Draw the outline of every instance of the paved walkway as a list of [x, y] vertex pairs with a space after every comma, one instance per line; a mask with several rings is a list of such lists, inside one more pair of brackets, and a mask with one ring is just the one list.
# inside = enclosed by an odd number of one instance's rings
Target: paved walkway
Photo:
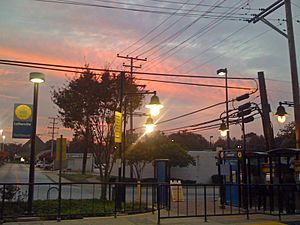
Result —
[[[285, 224], [294, 225], [300, 225], [300, 216], [288, 216], [282, 217], [282, 222], [278, 222], [278, 217], [262, 215], [250, 215], [250, 220], [247, 220], [245, 216], [235, 216], [213, 217], [208, 217], [208, 222], [204, 222], [204, 218], [170, 219], [165, 219], [161, 220], [161, 225], [197, 225], [201, 224], [212, 225], [252, 225], [281, 225]], [[121, 215], [116, 218], [112, 217], [93, 217], [81, 219], [71, 220], [62, 220], [61, 222], [53, 221], [40, 221], [18, 222], [4, 223], [10, 225], [51, 225], [55, 224], [60, 225], [118, 225], [153, 225], [157, 224], [157, 214], [147, 213], [146, 214], [130, 215]]]

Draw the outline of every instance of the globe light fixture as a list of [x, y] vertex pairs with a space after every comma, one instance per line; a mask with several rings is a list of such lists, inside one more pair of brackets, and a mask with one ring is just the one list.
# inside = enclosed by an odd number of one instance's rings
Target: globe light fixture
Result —
[[284, 123], [286, 120], [286, 116], [287, 118], [288, 114], [285, 110], [284, 106], [283, 106], [280, 104], [277, 108], [277, 110], [275, 114], [275, 116], [276, 116], [279, 123]]
[[146, 129], [146, 133], [151, 133], [153, 132], [156, 125], [154, 123], [152, 118], [150, 117], [148, 117], [145, 124], [144, 125]]
[[155, 116], [159, 115], [160, 111], [163, 107], [163, 106], [160, 102], [158, 97], [155, 92], [155, 94], [151, 97], [150, 103], [146, 105], [146, 108], [150, 109], [150, 112], [151, 116]]
[[222, 122], [219, 129], [220, 133], [221, 136], [224, 137], [228, 134], [227, 133], [229, 130], [224, 121], [222, 121]]

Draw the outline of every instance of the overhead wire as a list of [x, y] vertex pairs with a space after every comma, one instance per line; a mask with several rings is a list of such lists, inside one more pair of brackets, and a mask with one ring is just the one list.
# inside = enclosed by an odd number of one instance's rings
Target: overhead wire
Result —
[[[197, 65], [188, 70], [186, 70], [187, 72], [185, 73], [189, 73], [196, 69], [197, 69], [202, 66], [209, 63], [210, 62], [222, 56], [226, 55], [230, 53], [230, 51], [227, 51], [223, 53], [216, 56], [212, 58], [207, 60], [199, 65]], [[235, 49], [239, 48], [247, 43], [256, 39], [262, 36], [272, 30], [271, 28], [266, 30], [243, 42], [239, 45], [234, 48]]]
[[[34, 1], [46, 3], [61, 4], [77, 6], [84, 6], [93, 7], [104, 8], [120, 10], [131, 11], [138, 12], [159, 14], [170, 15], [174, 13], [171, 11], [162, 11], [154, 10], [139, 8], [130, 8], [115, 6], [107, 5], [103, 5], [91, 3], [85, 3], [76, 1], [66, 0], [31, 0]], [[199, 15], [198, 13], [191, 13], [187, 16], [196, 17], [200, 16]], [[179, 12], [174, 14], [180, 16], [184, 14], [183, 12]]]
[[[174, 33], [170, 35], [169, 36], [158, 43], [156, 44], [152, 47], [145, 51], [144, 51], [137, 56], [144, 55], [157, 48], [163, 44], [164, 43], [168, 41], [176, 39], [177, 37], [183, 33], [188, 29], [198, 22], [202, 17], [202, 16], [207, 15], [205, 14], [209, 11], [211, 11], [215, 8], [213, 6], [207, 10], [206, 13], [204, 13], [202, 14], [190, 23], [180, 29]], [[219, 5], [226, 1], [227, 0], [221, 0], [221, 3], [217, 3], [214, 5]], [[147, 58], [149, 58], [148, 56]]]
[[[172, 17], [174, 14], [185, 5], [185, 3], [189, 2], [191, 0], [187, 0], [179, 9], [178, 7], [178, 10], [174, 11], [174, 13], [170, 15], [162, 21], [156, 26], [149, 31], [142, 37], [130, 45], [126, 48], [122, 50], [119, 54], [121, 54], [129, 49], [143, 40], [156, 30]], [[130, 56], [130, 53], [129, 54]]]
[[[133, 51], [129, 53], [129, 55], [134, 53], [135, 52], [139, 50], [160, 36], [168, 30], [170, 29], [176, 24], [180, 21], [191, 12], [189, 11], [187, 12], [179, 18], [172, 23], [166, 28], [157, 34], [152, 38], [146, 42], [138, 48]], [[191, 9], [189, 10], [193, 10], [193, 9], [198, 7], [198, 4]], [[204, 0], [202, 0], [199, 4], [203, 1]]]
[[[152, 59], [153, 63], [152, 62], [152, 66], [154, 66], [164, 61], [176, 53], [184, 47], [183, 45], [192, 39], [194, 39], [192, 42], [196, 40], [201, 36], [202, 36], [223, 22], [224, 22], [224, 18], [234, 12], [234, 10], [228, 10], [224, 15], [208, 24], [203, 27], [195, 33], [189, 37], [187, 38], [177, 45], [173, 47], [167, 51]], [[160, 59], [159, 62], [154, 62], [154, 61], [159, 58]], [[147, 63], [147, 68], [149, 68], [149, 63]], [[147, 56], [149, 58], [153, 53]], [[163, 56], [166, 55], [165, 57], [161, 59], [162, 55]], [[241, 5], [245, 4], [243, 3], [239, 4]], [[170, 54], [168, 53], [172, 52], [172, 51], [174, 52]], [[178, 48], [181, 46], [181, 47], [179, 50]], [[174, 51], [172, 50], [176, 50], [177, 51]]]

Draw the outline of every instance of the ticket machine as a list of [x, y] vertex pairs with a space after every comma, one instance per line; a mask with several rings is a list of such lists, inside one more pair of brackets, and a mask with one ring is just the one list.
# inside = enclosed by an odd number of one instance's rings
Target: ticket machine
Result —
[[219, 152], [220, 164], [220, 174], [223, 178], [223, 183], [225, 187], [225, 204], [229, 205], [238, 206], [240, 205], [240, 192], [241, 174], [241, 159], [242, 155], [240, 151], [221, 151]]

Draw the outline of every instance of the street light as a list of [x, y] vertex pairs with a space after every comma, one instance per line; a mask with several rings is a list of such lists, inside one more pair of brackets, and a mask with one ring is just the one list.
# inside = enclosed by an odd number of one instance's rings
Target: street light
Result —
[[225, 92], [226, 108], [226, 127], [227, 131], [220, 131], [222, 136], [226, 136], [227, 134], [227, 149], [231, 148], [230, 147], [230, 143], [229, 128], [229, 123], [228, 106], [228, 81], [227, 77], [228, 73], [227, 68], [217, 69], [217, 74], [220, 76], [225, 76]]
[[156, 125], [154, 123], [152, 118], [150, 117], [148, 117], [145, 124], [144, 125], [146, 129], [146, 133], [151, 133], [153, 132]]
[[229, 131], [229, 130], [224, 121], [222, 121], [222, 122], [219, 129], [220, 133], [222, 137], [225, 137]]
[[279, 102], [279, 107], [278, 105], [277, 110], [275, 114], [273, 115], [276, 116], [279, 123], [284, 123], [286, 120], [286, 116], [287, 118], [288, 114], [285, 110], [284, 106], [281, 105], [288, 105], [290, 107], [294, 106], [294, 103], [292, 102], [285, 101], [283, 102]]
[[156, 92], [154, 92], [154, 94], [151, 98], [150, 103], [146, 105], [147, 106], [145, 107], [150, 109], [150, 112], [151, 116], [155, 116], [159, 115], [160, 111], [163, 107], [163, 106], [160, 102], [158, 96], [157, 97]]
[[277, 110], [275, 114], [275, 116], [276, 116], [279, 123], [284, 123], [286, 120], [286, 116], [288, 116], [287, 112], [285, 110], [284, 106], [280, 105], [277, 107]]
[[31, 144], [30, 161], [29, 180], [28, 201], [27, 212], [28, 214], [32, 214], [32, 206], [34, 194], [34, 183], [35, 163], [35, 146], [36, 132], [37, 116], [38, 96], [38, 92], [39, 84], [45, 82], [45, 75], [41, 73], [37, 72], [31, 72], [29, 78], [30, 81], [34, 83], [34, 90], [33, 103], [32, 124], [32, 129], [30, 142]]

